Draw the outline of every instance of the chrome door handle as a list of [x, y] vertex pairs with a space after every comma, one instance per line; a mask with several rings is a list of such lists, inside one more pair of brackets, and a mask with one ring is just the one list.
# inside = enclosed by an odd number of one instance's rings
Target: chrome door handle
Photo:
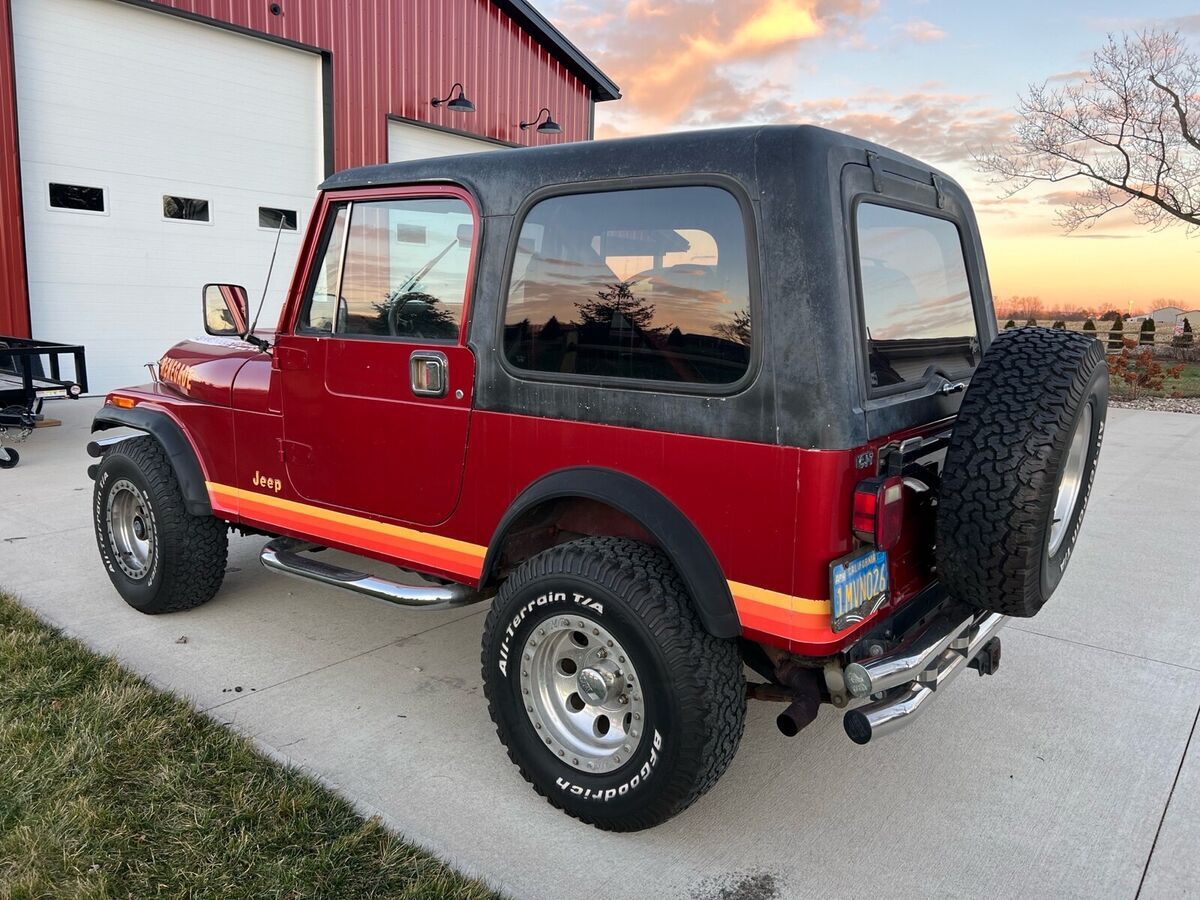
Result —
[[448, 363], [446, 355], [440, 351], [418, 350], [410, 354], [410, 381], [413, 394], [420, 397], [445, 397], [448, 390]]

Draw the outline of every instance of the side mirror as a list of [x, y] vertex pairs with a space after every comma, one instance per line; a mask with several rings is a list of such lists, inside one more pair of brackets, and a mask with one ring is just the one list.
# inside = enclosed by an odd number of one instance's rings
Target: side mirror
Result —
[[248, 296], [244, 287], [228, 284], [207, 284], [203, 290], [204, 316], [205, 331], [210, 335], [235, 337], [244, 335], [247, 329], [248, 315]]

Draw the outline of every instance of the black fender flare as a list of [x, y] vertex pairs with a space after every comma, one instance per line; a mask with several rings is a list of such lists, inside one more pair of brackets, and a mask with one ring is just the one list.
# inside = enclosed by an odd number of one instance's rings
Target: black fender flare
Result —
[[198, 516], [211, 516], [212, 510], [203, 472], [192, 444], [179, 425], [166, 413], [142, 406], [125, 409], [106, 405], [93, 417], [92, 432], [121, 427], [127, 427], [141, 431], [155, 438], [165, 450], [181, 488], [188, 513]]
[[501, 549], [513, 524], [525, 513], [542, 504], [556, 499], [579, 498], [601, 502], [630, 517], [652, 535], [679, 573], [707, 631], [719, 638], [736, 638], [743, 633], [728, 583], [714, 554], [694, 524], [666, 497], [647, 483], [615, 470], [596, 467], [576, 467], [549, 473], [526, 487], [511, 504], [494, 531], [483, 563], [481, 583], [486, 585], [494, 577]]

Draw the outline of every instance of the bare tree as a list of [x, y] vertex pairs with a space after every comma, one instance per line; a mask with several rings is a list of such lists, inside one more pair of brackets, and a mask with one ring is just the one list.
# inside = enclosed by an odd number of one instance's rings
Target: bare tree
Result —
[[1010, 143], [976, 156], [977, 167], [1008, 187], [1007, 197], [1035, 183], [1086, 182], [1086, 186], [1059, 214], [1060, 224], [1069, 232], [1089, 226], [1110, 212], [1128, 207], [1138, 222], [1159, 230], [1182, 221], [1190, 231], [1200, 228], [1200, 59], [1178, 33], [1151, 29], [1138, 34], [1110, 35], [1105, 45], [1095, 53], [1089, 74], [1075, 83], [1053, 89], [1048, 83], [1032, 86], [1016, 107], [1019, 117]]

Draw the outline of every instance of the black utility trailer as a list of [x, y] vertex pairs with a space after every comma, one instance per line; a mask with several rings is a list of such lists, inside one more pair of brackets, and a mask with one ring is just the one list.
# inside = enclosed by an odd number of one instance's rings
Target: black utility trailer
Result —
[[[15, 449], [4, 446], [5, 440], [13, 440], [12, 431], [16, 431], [15, 441], [23, 441], [42, 419], [42, 406], [45, 398], [59, 396], [77, 399], [88, 390], [84, 347], [0, 335], [0, 469], [13, 468], [20, 457]], [[73, 378], [63, 377], [63, 356], [71, 356], [73, 363]]]

